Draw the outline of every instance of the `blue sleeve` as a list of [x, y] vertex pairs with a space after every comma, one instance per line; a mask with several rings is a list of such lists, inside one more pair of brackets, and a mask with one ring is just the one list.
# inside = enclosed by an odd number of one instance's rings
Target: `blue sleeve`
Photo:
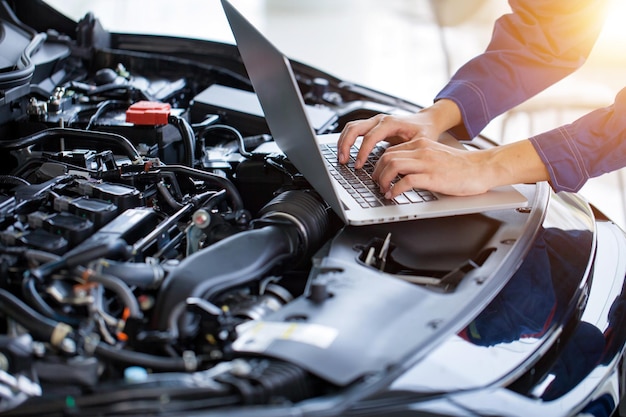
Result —
[[578, 191], [589, 178], [596, 177], [626, 166], [626, 87], [618, 93], [613, 104], [609, 107], [598, 109], [569, 124], [538, 135], [529, 139], [547, 168], [550, 175], [552, 187], [557, 191]]
[[456, 73], [434, 100], [445, 98], [453, 100], [460, 108], [464, 123], [450, 131], [459, 138], [474, 138], [494, 118], [526, 100], [571, 73], [582, 65], [592, 48], [601, 29], [606, 9], [607, 0], [509, 0], [512, 13], [504, 15], [496, 21], [491, 40], [485, 52], [465, 64]]

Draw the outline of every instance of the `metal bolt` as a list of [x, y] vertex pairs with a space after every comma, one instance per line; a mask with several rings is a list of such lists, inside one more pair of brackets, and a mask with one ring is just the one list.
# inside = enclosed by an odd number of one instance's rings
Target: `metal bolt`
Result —
[[0, 353], [0, 370], [4, 371], [8, 371], [10, 364], [9, 360], [6, 355], [5, 355], [2, 353]]
[[184, 351], [182, 357], [185, 369], [188, 371], [193, 371], [197, 369], [198, 363], [197, 357], [193, 351], [187, 350], [188, 351]]
[[64, 352], [69, 353], [75, 353], [76, 351], [76, 345], [75, 341], [69, 338], [64, 338], [61, 343], [60, 347]]
[[33, 341], [32, 346], [32, 351], [34, 355], [38, 357], [42, 357], [45, 355], [46, 349], [44, 343]]

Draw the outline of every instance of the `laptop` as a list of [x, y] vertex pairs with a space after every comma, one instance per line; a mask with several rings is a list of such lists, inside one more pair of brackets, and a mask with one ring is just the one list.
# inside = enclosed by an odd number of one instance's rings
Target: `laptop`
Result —
[[[427, 201], [413, 202], [413, 194], [399, 202], [382, 201], [382, 204], [370, 206], [355, 198], [353, 190], [345, 188], [345, 180], [337, 178], [336, 170], [346, 171], [346, 167], [341, 168], [336, 161], [327, 161], [323, 156], [329, 156], [327, 145], [335, 145], [339, 134], [317, 135], [312, 127], [289, 59], [272, 44], [227, 0], [221, 0], [243, 62], [259, 101], [275, 143], [320, 195], [347, 225], [363, 225], [475, 213], [489, 210], [517, 208], [527, 204], [527, 198], [512, 186], [499, 187], [477, 196], [459, 197], [415, 190], [414, 194], [425, 193]], [[459, 145], [453, 138], [447, 138]]]

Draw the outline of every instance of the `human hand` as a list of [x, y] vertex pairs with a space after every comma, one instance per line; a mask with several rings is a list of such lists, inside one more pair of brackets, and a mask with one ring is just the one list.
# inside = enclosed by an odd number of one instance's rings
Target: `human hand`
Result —
[[461, 123], [461, 116], [459, 108], [452, 100], [443, 99], [438, 101], [431, 106], [409, 115], [394, 115], [380, 114], [367, 119], [348, 122], [338, 138], [338, 162], [344, 164], [348, 162], [350, 147], [354, 144], [358, 137], [362, 135], [362, 142], [355, 163], [355, 169], [361, 169], [367, 157], [377, 143], [384, 140], [393, 145], [411, 140], [416, 137], [428, 138], [436, 141], [443, 132]]
[[[471, 195], [484, 193], [493, 186], [492, 176], [488, 174], [490, 168], [489, 161], [489, 151], [482, 150], [476, 151], [468, 151], [456, 148], [424, 138], [417, 138], [410, 141], [389, 147], [379, 160], [372, 175], [373, 179], [379, 184], [381, 191], [389, 200], [411, 189], [425, 189], [449, 195]], [[400, 179], [392, 183], [398, 176]]]
[[481, 150], [463, 150], [437, 142], [441, 134], [462, 122], [459, 108], [452, 100], [443, 99], [417, 113], [404, 116], [378, 115], [368, 119], [348, 123], [342, 132], [338, 141], [338, 159], [340, 163], [347, 163], [350, 148], [359, 136], [364, 137], [354, 168], [361, 168], [367, 156], [379, 141], [386, 140], [392, 144], [381, 157], [373, 174], [386, 198], [391, 199], [412, 188], [429, 190], [445, 194], [462, 196], [480, 194], [500, 185], [545, 181], [550, 178], [547, 168], [529, 140], [522, 140], [509, 144]]
[[338, 140], [338, 163], [347, 163], [350, 147], [354, 144], [358, 137], [362, 135], [362, 142], [355, 163], [355, 168], [360, 169], [377, 143], [384, 140], [393, 145], [408, 141], [417, 136], [437, 139], [440, 133], [433, 126], [428, 114], [422, 113], [414, 113], [416, 114], [395, 116], [396, 115], [379, 114], [368, 119], [352, 121], [346, 124]]

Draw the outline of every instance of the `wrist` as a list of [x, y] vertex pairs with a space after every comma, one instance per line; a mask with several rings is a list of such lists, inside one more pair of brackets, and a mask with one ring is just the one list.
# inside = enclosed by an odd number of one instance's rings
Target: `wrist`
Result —
[[462, 118], [460, 110], [457, 104], [453, 101], [449, 99], [440, 99], [428, 107], [420, 111], [421, 112], [428, 114], [432, 121], [433, 127], [437, 130], [439, 134], [443, 133], [456, 126], [462, 123]]
[[489, 178], [491, 187], [521, 183], [532, 183], [549, 180], [549, 175], [546, 167], [528, 139], [505, 145], [498, 146], [485, 150], [485, 158], [483, 162], [484, 175]]

